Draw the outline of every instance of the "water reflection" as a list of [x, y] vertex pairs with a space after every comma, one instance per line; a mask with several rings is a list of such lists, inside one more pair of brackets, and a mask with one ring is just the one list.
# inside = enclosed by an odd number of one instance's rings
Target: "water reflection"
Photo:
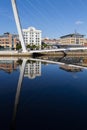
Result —
[[[21, 89], [22, 81], [23, 81], [23, 77], [27, 77], [31, 79], [35, 78], [37, 76], [41, 76], [41, 63], [40, 59], [39, 61], [35, 59], [28, 60], [28, 61], [25, 59], [24, 58], [21, 66], [20, 69], [20, 75], [18, 83], [16, 95], [15, 100], [14, 110], [13, 117], [13, 128], [15, 128], [15, 124], [17, 109], [19, 101]], [[70, 59], [72, 58], [67, 59], [63, 59], [65, 58], [61, 59], [61, 61], [65, 61], [60, 63], [60, 69], [62, 69], [66, 71], [74, 72], [78, 72], [83, 70], [79, 67], [77, 66], [68, 66], [68, 64], [61, 64], [62, 63], [68, 63], [66, 62], [71, 63], [72, 63], [76, 65], [76, 64], [78, 65], [80, 64], [81, 66], [82, 60], [81, 58], [76, 59], [78, 58], [74, 58]], [[48, 64], [48, 61], [53, 61], [53, 63], [57, 61], [54, 59], [46, 59]], [[58, 60], [60, 61], [60, 59]]]
[[12, 73], [13, 71], [17, 69], [17, 62], [12, 60], [0, 60], [0, 70], [3, 70], [8, 73]]
[[[81, 69], [86, 69], [87, 65], [87, 57], [43, 57], [40, 59], [41, 58], [36, 59], [30, 58], [24, 58], [26, 59], [22, 58], [23, 59], [19, 58], [12, 58], [14, 59], [6, 58], [4, 56], [4, 60], [1, 60], [0, 58], [0, 70], [3, 70], [8, 73], [12, 73], [15, 69], [16, 71], [18, 67], [20, 71], [20, 73], [22, 73], [21, 70], [25, 70], [24, 72], [24, 77], [28, 77], [29, 79], [33, 79], [38, 76], [41, 76], [41, 64], [58, 64], [61, 70], [62, 69], [67, 71], [71, 71], [71, 72], [75, 71], [77, 72], [83, 70]], [[25, 69], [24, 68], [25, 66]]]
[[16, 96], [15, 97], [15, 101], [13, 114], [12, 125], [12, 129], [15, 129], [15, 123], [17, 110], [20, 96], [21, 88], [23, 80], [25, 69], [26, 64], [27, 60], [28, 59], [23, 59], [23, 60], [20, 70], [20, 74], [18, 82]]
[[78, 72], [82, 71], [82, 69], [78, 67], [76, 67], [65, 65], [60, 65], [60, 69], [64, 70], [68, 72]]
[[38, 76], [41, 76], [41, 61], [33, 61], [29, 60], [31, 61], [28, 60], [26, 64], [25, 69], [24, 77], [28, 77], [29, 79], [33, 79]]
[[5, 71], [6, 72], [10, 74], [11, 73], [18, 68], [19, 68], [20, 72], [17, 88], [16, 93], [14, 104], [13, 116], [12, 121], [12, 128], [11, 128], [12, 130], [15, 129], [16, 116], [19, 102], [20, 98], [21, 89], [24, 76], [25, 77], [26, 77], [30, 79], [33, 79], [37, 77], [37, 76], [41, 76], [42, 72], [40, 71], [42, 71], [41, 66], [42, 68], [41, 64], [58, 64], [60, 69], [65, 71], [72, 72], [79, 72], [83, 70], [84, 69], [86, 69], [87, 63], [86, 56], [85, 58], [83, 57], [68, 57], [64, 58], [66, 57], [59, 58], [61, 57], [56, 58], [58, 57], [44, 57], [41, 59], [26, 58], [20, 59], [11, 59], [10, 61], [10, 57], [8, 61], [8, 59], [0, 60], [0, 69]]

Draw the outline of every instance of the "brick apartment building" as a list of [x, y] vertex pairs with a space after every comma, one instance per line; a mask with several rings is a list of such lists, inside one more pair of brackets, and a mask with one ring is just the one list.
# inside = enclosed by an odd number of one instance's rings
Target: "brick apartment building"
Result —
[[43, 38], [42, 41], [42, 43], [44, 43], [48, 45], [54, 45], [59, 43], [59, 39], [53, 39]]
[[7, 32], [7, 33], [2, 34], [4, 35], [0, 35], [0, 48], [9, 49], [16, 49], [16, 45], [20, 43], [18, 36], [19, 35], [11, 34]]

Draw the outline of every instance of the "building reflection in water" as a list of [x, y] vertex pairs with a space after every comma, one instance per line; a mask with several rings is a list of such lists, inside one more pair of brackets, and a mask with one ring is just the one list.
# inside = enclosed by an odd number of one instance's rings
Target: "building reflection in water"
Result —
[[[31, 79], [33, 79], [37, 76], [41, 76], [41, 61], [29, 61], [31, 60], [28, 61], [25, 59], [24, 58], [21, 66], [20, 69], [20, 73], [17, 89], [15, 99], [14, 108], [13, 115], [12, 126], [12, 130], [15, 129], [16, 116], [18, 107], [19, 100], [20, 96], [22, 83], [23, 79], [23, 77], [27, 77]], [[72, 65], [72, 67], [65, 65], [61, 65], [60, 68], [66, 70], [67, 71], [76, 72], [81, 71], [81, 69], [77, 67], [73, 67]]]
[[4, 70], [5, 72], [10, 73], [17, 69], [17, 62], [16, 61], [6, 60], [0, 60], [0, 70]]
[[[18, 107], [19, 101], [21, 90], [23, 79], [24, 77], [28, 77], [29, 79], [33, 79], [38, 76], [41, 76], [41, 62], [40, 60], [38, 61], [39, 60], [35, 61], [33, 59], [33, 61], [25, 59], [22, 59], [24, 60], [20, 63], [22, 63], [19, 67], [20, 71], [20, 75], [19, 76], [17, 88], [16, 93], [14, 105], [13, 115], [11, 129], [14, 130], [15, 130], [15, 126], [16, 126], [15, 124], [16, 120], [16, 116]], [[12, 60], [14, 61], [10, 60], [9, 61], [5, 60], [2, 60], [4, 61], [0, 61], [0, 69], [5, 71], [9, 73], [13, 72], [12, 71], [17, 69], [18, 63], [19, 62]], [[60, 65], [60, 69], [67, 70], [65, 71], [77, 72], [81, 71], [81, 68], [70, 66], [69, 66], [65, 64], [66, 65], [62, 64], [64, 65]]]
[[20, 74], [18, 82], [16, 94], [15, 99], [14, 109], [13, 114], [12, 125], [12, 129], [15, 129], [15, 125], [16, 117], [17, 110], [19, 101], [21, 89], [23, 80], [23, 77], [30, 77], [28, 78], [33, 79], [37, 76], [41, 76], [41, 62], [37, 61], [36, 62], [32, 61], [28, 61], [28, 63], [26, 59], [23, 59], [22, 66], [21, 64], [20, 70]]
[[60, 69], [64, 70], [68, 72], [78, 72], [82, 71], [82, 69], [77, 67], [70, 66], [64, 65], [60, 65]]
[[29, 79], [33, 79], [38, 76], [41, 76], [41, 62], [39, 61], [29, 61], [26, 65], [25, 70], [24, 77], [28, 77]]

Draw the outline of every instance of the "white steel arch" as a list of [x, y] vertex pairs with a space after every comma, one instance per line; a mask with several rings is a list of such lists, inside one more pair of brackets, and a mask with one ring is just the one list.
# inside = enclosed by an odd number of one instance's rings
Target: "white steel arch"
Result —
[[19, 40], [20, 39], [23, 52], [27, 52], [26, 47], [24, 42], [22, 30], [20, 20], [18, 13], [17, 4], [16, 5], [16, 0], [11, 0], [12, 6], [13, 11], [16, 24], [19, 36]]

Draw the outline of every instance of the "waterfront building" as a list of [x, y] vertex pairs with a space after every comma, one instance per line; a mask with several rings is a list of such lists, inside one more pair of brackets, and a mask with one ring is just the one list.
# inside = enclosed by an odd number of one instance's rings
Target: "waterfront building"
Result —
[[68, 45], [76, 45], [74, 44], [79, 45], [84, 45], [85, 41], [84, 35], [82, 35], [78, 33], [75, 33], [66, 35], [60, 37], [59, 44]]
[[35, 45], [37, 45], [35, 46], [41, 47], [41, 30], [38, 30], [33, 27], [30, 27], [26, 29], [23, 29], [24, 43], [27, 45], [32, 45], [30, 46]]
[[59, 39], [55, 39], [43, 38], [42, 41], [42, 43], [44, 43], [48, 45], [54, 45], [59, 43]]
[[86, 46], [87, 48], [87, 37], [84, 42], [84, 46]]
[[30, 61], [30, 62], [26, 64], [25, 70], [24, 77], [28, 77], [29, 79], [33, 79], [38, 76], [41, 76], [41, 62], [39, 61], [33, 62], [35, 61]]
[[16, 49], [16, 45], [20, 43], [18, 35], [7, 33], [2, 34], [4, 35], [0, 35], [0, 47], [2, 48], [3, 47], [5, 49]]

